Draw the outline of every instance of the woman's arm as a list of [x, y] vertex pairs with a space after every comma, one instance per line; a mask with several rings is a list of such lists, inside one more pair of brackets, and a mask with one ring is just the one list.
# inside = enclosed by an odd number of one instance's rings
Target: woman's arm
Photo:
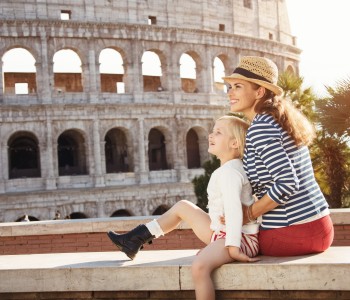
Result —
[[255, 202], [251, 205], [249, 207], [247, 206], [243, 206], [243, 224], [249, 223], [250, 221], [255, 220], [260, 216], [273, 209], [277, 207], [279, 204], [272, 200], [268, 195], [269, 194], [265, 194], [261, 199]]

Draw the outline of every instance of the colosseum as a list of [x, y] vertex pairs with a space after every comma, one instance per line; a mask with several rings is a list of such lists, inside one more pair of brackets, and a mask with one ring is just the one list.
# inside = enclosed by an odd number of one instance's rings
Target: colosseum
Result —
[[0, 183], [0, 223], [20, 220], [26, 214], [30, 220], [46, 220], [55, 218], [57, 210], [62, 218], [87, 217], [91, 218], [127, 215], [144, 215], [159, 214], [181, 198], [196, 202], [191, 179], [203, 173], [202, 164], [210, 158], [207, 152], [207, 137], [213, 125], [213, 120], [228, 111], [227, 95], [221, 76], [230, 74], [242, 55], [257, 55], [270, 58], [277, 64], [280, 71], [288, 70], [297, 73], [300, 53], [290, 29], [285, 0], [122, 0], [2, 0], [0, 6], [0, 56], [2, 60], [0, 86], [1, 127], [0, 160], [1, 164]]

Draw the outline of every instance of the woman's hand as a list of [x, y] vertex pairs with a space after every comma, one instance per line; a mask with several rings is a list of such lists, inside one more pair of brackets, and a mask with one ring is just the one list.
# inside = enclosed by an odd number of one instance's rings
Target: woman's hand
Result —
[[[249, 207], [244, 205], [242, 205], [243, 219], [242, 225], [243, 223], [243, 225], [249, 223], [248, 211]], [[223, 215], [218, 219], [220, 219], [220, 223], [224, 225], [226, 225], [225, 222], [225, 216]]]
[[229, 246], [228, 249], [230, 257], [236, 261], [243, 262], [256, 262], [260, 260], [260, 258], [258, 257], [254, 257], [252, 258], [243, 253], [240, 248], [232, 246]]

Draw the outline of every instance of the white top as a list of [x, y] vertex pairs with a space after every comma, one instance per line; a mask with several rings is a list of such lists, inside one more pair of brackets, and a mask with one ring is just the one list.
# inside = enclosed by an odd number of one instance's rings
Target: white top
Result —
[[[242, 204], [248, 206], [254, 202], [254, 199], [252, 195], [252, 188], [244, 171], [242, 161], [239, 159], [233, 159], [221, 166], [212, 173], [207, 189], [208, 197], [208, 203], [209, 215], [211, 219], [211, 223], [210, 228], [217, 233], [224, 230], [226, 233], [226, 237], [225, 246], [233, 246], [240, 247], [241, 243], [241, 233], [253, 234], [257, 233], [259, 229], [259, 225], [256, 221], [242, 226], [243, 217]], [[219, 217], [225, 215], [225, 220], [226, 226], [221, 223]]]

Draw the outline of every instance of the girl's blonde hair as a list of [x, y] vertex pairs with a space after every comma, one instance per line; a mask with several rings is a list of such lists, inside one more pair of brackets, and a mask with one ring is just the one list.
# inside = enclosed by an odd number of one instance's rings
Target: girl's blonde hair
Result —
[[220, 120], [228, 120], [230, 125], [228, 128], [231, 136], [233, 138], [237, 141], [238, 146], [239, 158], [242, 159], [244, 154], [245, 142], [246, 134], [249, 127], [249, 123], [237, 117], [229, 115], [225, 115], [217, 119], [217, 121]]

